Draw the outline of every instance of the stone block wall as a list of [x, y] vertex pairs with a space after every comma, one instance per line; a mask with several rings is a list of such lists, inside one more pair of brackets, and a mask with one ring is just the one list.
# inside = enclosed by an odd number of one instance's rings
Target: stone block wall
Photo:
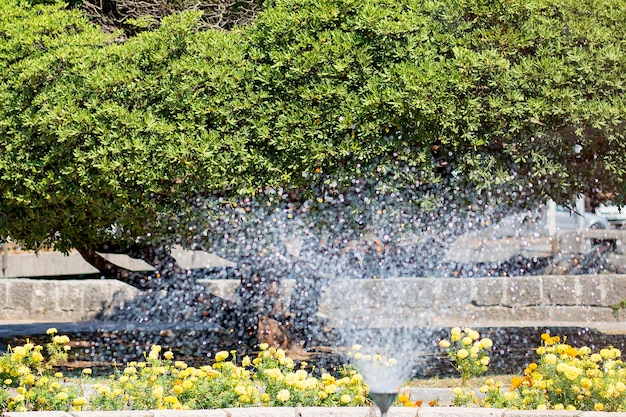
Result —
[[[323, 295], [319, 313], [331, 327], [353, 324], [366, 327], [413, 326], [499, 326], [529, 324], [606, 323], [623, 326], [626, 316], [623, 311], [615, 311], [611, 306], [626, 299], [626, 275], [583, 275], [579, 276], [547, 276], [496, 278], [405, 278], [368, 280], [335, 280], [329, 283]], [[134, 288], [115, 280], [52, 280], [15, 278], [0, 280], [0, 321], [76, 321], [93, 319], [98, 313], [130, 299], [140, 292]], [[234, 297], [238, 282], [229, 280], [205, 280], [207, 291], [226, 298]], [[292, 288], [292, 282], [284, 282], [282, 290], [287, 298]]]
[[134, 288], [115, 280], [47, 280], [18, 278], [0, 280], [0, 320], [7, 321], [47, 321], [51, 322], [74, 321], [93, 319], [98, 313], [135, 296], [139, 292]]

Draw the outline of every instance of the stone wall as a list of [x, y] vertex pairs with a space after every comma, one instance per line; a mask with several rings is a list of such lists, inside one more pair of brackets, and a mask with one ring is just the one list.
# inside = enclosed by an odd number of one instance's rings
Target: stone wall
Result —
[[[500, 278], [406, 278], [375, 280], [335, 280], [325, 290], [319, 312], [331, 327], [340, 326], [348, 320], [367, 327], [392, 326], [480, 326], [532, 324], [604, 323], [617, 329], [624, 326], [625, 315], [622, 311], [616, 312], [610, 306], [626, 300], [626, 275], [585, 275], [581, 276], [547, 276]], [[14, 322], [23, 320], [46, 322], [92, 320], [97, 313], [130, 299], [139, 293], [136, 289], [115, 280], [53, 280], [17, 278], [0, 280], [0, 320]], [[233, 297], [237, 282], [228, 280], [206, 280], [205, 284], [210, 292], [226, 298]], [[285, 282], [282, 289], [288, 298], [293, 283]]]

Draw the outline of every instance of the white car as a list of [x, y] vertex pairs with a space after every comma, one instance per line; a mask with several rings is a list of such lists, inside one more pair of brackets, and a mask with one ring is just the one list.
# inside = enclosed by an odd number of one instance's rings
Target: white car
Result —
[[608, 220], [611, 225], [617, 228], [622, 228], [623, 225], [626, 224], [626, 206], [620, 206], [616, 205], [611, 202], [608, 202], [604, 204], [599, 204], [601, 205], [594, 210], [596, 214], [604, 217]]
[[[513, 237], [518, 237], [532, 235], [539, 236], [547, 234], [545, 205], [535, 210], [531, 210], [506, 216], [488, 229], [491, 236], [496, 238]], [[583, 230], [590, 229], [610, 229], [610, 222], [605, 217], [589, 212], [580, 213], [573, 209], [559, 205], [556, 205], [556, 229], [560, 231], [577, 230], [579, 220], [582, 216], [582, 222]]]

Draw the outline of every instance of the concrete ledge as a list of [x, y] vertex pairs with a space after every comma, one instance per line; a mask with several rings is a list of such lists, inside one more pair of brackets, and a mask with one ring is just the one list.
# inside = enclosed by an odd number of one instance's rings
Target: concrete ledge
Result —
[[[5, 417], [377, 417], [381, 414], [373, 407], [335, 407], [331, 408], [315, 407], [263, 407], [261, 408], [236, 408], [209, 410], [189, 410], [181, 411], [175, 410], [99, 411], [63, 412], [55, 411], [27, 412], [8, 412], [1, 415]], [[518, 410], [454, 407], [421, 407], [417, 408], [403, 407], [392, 407], [388, 412], [387, 417], [626, 417], [626, 413], [594, 412], [550, 410]]]

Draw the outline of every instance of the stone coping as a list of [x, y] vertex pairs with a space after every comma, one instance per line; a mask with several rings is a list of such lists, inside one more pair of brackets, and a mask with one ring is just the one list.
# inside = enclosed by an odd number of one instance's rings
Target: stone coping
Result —
[[[30, 412], [8, 412], [3, 414], [4, 417], [379, 417], [380, 413], [373, 407], [334, 407], [330, 408], [318, 407], [262, 407], [258, 408], [235, 408], [208, 410], [187, 410], [183, 411], [171, 410], [106, 411], [86, 411], [72, 412], [52, 411]], [[393, 407], [387, 412], [387, 417], [626, 417], [626, 412], [596, 412], [544, 410], [526, 410], [522, 411], [503, 409], [453, 407], [421, 407], [417, 408], [403, 407]]]

